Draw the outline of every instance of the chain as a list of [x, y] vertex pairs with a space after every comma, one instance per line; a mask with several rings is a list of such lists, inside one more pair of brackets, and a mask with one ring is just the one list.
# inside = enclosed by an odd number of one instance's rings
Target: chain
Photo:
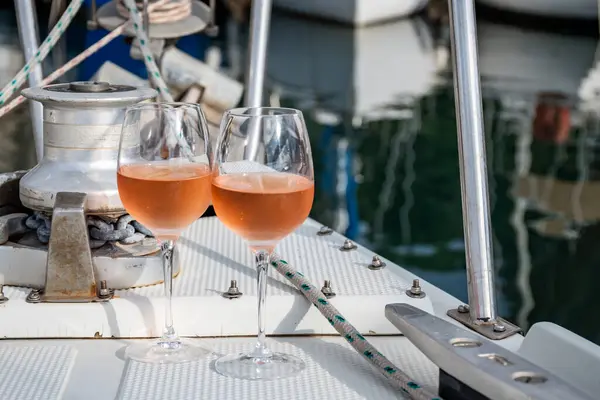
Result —
[[[122, 244], [130, 244], [139, 243], [147, 237], [154, 237], [148, 229], [138, 222], [133, 219], [134, 218], [127, 214], [120, 217], [115, 221], [108, 221], [100, 217], [94, 216], [88, 216], [86, 219], [89, 231], [90, 244], [90, 248], [95, 249], [103, 246], [108, 242], [118, 242]], [[29, 229], [35, 230], [39, 241], [44, 244], [49, 243], [51, 228], [51, 219], [46, 215], [40, 212], [36, 212], [25, 220], [25, 224]]]

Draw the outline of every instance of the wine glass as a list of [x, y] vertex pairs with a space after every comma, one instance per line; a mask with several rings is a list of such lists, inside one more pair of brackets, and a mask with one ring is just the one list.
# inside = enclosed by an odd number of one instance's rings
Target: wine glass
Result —
[[264, 380], [288, 377], [301, 371], [305, 366], [303, 361], [291, 355], [273, 352], [265, 344], [265, 303], [267, 284], [267, 274], [269, 258], [278, 242], [291, 233], [308, 217], [314, 198], [313, 165], [309, 140], [302, 113], [295, 109], [259, 107], [233, 109], [226, 112], [222, 119], [213, 170], [212, 196], [214, 209], [222, 223], [246, 241], [256, 260], [258, 299], [258, 341], [251, 353], [227, 355], [218, 359], [215, 364], [216, 371], [223, 375], [247, 380]]
[[180, 340], [173, 327], [172, 306], [173, 254], [174, 246], [181, 233], [205, 212], [211, 202], [211, 151], [207, 124], [203, 113], [197, 104], [173, 103], [143, 103], [128, 108], [122, 127], [118, 160], [117, 180], [120, 199], [128, 213], [152, 232], [159, 242], [162, 253], [164, 272], [164, 287], [166, 299], [164, 332], [157, 342], [132, 344], [126, 348], [126, 356], [133, 360], [150, 363], [175, 363], [195, 360], [209, 354], [207, 350]]

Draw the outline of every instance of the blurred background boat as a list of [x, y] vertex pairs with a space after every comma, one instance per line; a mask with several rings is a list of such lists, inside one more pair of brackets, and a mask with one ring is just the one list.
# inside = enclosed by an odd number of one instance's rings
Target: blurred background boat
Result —
[[[437, 71], [436, 54], [431, 30], [421, 16], [358, 29], [284, 15], [279, 15], [273, 20], [269, 42], [271, 54], [268, 60], [267, 73], [272, 93], [301, 102], [312, 109], [346, 116], [350, 118], [379, 119], [386, 110], [400, 103], [410, 104], [430, 91], [436, 80]], [[288, 50], [292, 41], [294, 45], [293, 51]], [[393, 75], [399, 79], [390, 79]]]
[[274, 5], [280, 8], [311, 16], [322, 19], [327, 19], [346, 24], [361, 26], [368, 25], [387, 20], [395, 19], [408, 16], [421, 10], [427, 4], [428, 0], [300, 0], [274, 0]]
[[499, 9], [503, 9], [515, 12], [550, 17], [570, 18], [595, 19], [598, 17], [598, 2], [595, 0], [478, 0], [479, 3], [494, 7]]

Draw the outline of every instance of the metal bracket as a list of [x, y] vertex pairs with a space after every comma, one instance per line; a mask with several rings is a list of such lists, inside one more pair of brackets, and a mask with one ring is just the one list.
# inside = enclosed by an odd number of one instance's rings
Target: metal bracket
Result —
[[86, 194], [73, 192], [58, 192], [56, 198], [53, 211], [52, 224], [47, 258], [45, 287], [43, 291], [33, 290], [27, 298], [27, 302], [34, 303], [46, 302], [50, 303], [61, 302], [88, 302], [109, 301], [113, 296], [114, 292], [108, 289], [105, 284], [97, 285], [94, 274], [91, 252], [85, 215]]
[[491, 340], [501, 340], [520, 332], [521, 328], [499, 317], [494, 321], [490, 321], [486, 322], [475, 320], [471, 317], [469, 307], [464, 305], [454, 309], [448, 310], [447, 315], [476, 332]]

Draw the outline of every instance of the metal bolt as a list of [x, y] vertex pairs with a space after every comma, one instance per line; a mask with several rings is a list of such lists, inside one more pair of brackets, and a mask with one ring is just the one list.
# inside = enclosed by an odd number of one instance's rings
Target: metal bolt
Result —
[[332, 298], [336, 296], [336, 295], [335, 291], [334, 293], [331, 287], [331, 283], [329, 280], [325, 280], [324, 283], [323, 288], [322, 286], [321, 291], [327, 299]]
[[357, 246], [351, 240], [347, 239], [346, 239], [343, 244], [340, 248], [341, 251], [351, 251], [357, 249]]
[[418, 279], [414, 279], [412, 285], [410, 289], [406, 290], [406, 293], [409, 297], [414, 298], [422, 298], [426, 296], [425, 292], [421, 289], [419, 280]]
[[457, 309], [458, 312], [462, 314], [469, 313], [470, 311], [470, 307], [467, 305], [459, 305]]
[[325, 236], [330, 235], [333, 233], [333, 230], [330, 228], [326, 226], [322, 226], [317, 233], [317, 235], [321, 236]]
[[493, 326], [493, 331], [496, 332], [500, 332], [498, 333], [504, 332], [506, 331], [506, 327], [502, 324], [498, 323], [494, 323]]
[[384, 268], [386, 265], [386, 263], [381, 260], [377, 255], [374, 255], [371, 264], [367, 267], [371, 270], [378, 270]]
[[102, 280], [100, 283], [100, 288], [98, 292], [98, 298], [102, 299], [106, 299], [111, 298], [114, 292], [109, 289], [108, 289], [106, 280]]
[[237, 286], [237, 281], [235, 280], [231, 280], [229, 290], [228, 288], [227, 292], [223, 293], [223, 297], [230, 299], [240, 298], [243, 294], [244, 293], [240, 292]]
[[3, 285], [0, 284], [0, 304], [6, 303], [9, 299], [9, 298], [4, 295], [3, 289]]
[[39, 303], [41, 300], [41, 291], [36, 289], [33, 289], [29, 294], [26, 299], [26, 302], [31, 303]]

